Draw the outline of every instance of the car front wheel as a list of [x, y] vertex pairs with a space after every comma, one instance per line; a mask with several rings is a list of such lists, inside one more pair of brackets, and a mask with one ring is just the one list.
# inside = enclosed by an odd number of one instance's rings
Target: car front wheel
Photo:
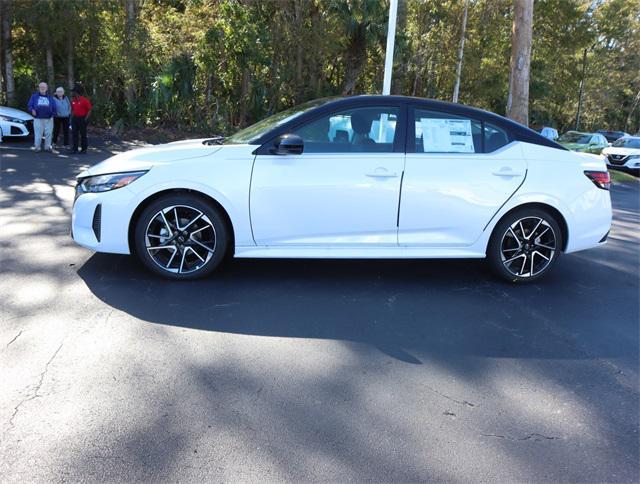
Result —
[[226, 256], [229, 239], [229, 231], [218, 209], [200, 197], [188, 194], [163, 196], [145, 208], [138, 219], [135, 229], [135, 244], [137, 255], [145, 266], [154, 273], [173, 279], [192, 279], [205, 276], [214, 271]]
[[494, 230], [488, 246], [487, 257], [492, 270], [502, 278], [512, 282], [530, 282], [538, 279], [548, 273], [556, 262], [561, 252], [563, 242], [561, 229], [557, 221], [546, 210], [528, 209], [518, 210], [508, 215], [499, 222]]

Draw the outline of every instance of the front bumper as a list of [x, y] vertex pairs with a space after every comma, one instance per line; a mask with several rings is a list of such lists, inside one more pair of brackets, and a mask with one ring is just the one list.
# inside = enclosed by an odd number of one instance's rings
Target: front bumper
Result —
[[606, 162], [608, 167], [617, 168], [637, 170], [640, 169], [640, 158], [631, 158], [628, 156], [606, 155]]
[[82, 246], [98, 252], [102, 252], [122, 254], [130, 254], [130, 250], [128, 237], [129, 223], [133, 212], [132, 205], [134, 195], [126, 186], [115, 190], [99, 193], [85, 193], [77, 196], [73, 206], [71, 226], [71, 235], [74, 241]]
[[7, 121], [2, 121], [0, 124], [0, 128], [3, 137], [27, 137], [33, 133], [33, 121], [27, 121], [23, 124], [24, 123], [18, 123]]

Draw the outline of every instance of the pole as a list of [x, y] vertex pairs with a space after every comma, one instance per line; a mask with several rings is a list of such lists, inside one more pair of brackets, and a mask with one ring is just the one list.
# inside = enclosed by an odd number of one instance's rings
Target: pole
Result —
[[392, 73], [396, 26], [397, 16], [397, 8], [398, 0], [390, 0], [389, 16], [387, 37], [385, 59], [384, 78], [382, 95], [389, 95], [390, 93]]

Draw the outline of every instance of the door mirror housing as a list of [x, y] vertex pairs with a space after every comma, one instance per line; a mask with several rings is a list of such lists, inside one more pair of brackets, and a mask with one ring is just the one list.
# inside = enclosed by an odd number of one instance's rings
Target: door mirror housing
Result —
[[293, 154], [298, 155], [303, 153], [304, 143], [300, 136], [293, 134], [285, 134], [277, 137], [275, 140], [273, 146], [270, 150], [272, 154], [281, 155], [288, 155]]

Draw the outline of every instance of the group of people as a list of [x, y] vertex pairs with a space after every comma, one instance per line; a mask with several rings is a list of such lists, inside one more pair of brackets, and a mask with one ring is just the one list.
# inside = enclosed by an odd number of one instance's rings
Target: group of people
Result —
[[57, 144], [60, 133], [62, 133], [64, 147], [69, 148], [69, 128], [72, 129], [72, 153], [86, 153], [88, 145], [87, 136], [87, 124], [92, 108], [91, 102], [83, 96], [84, 91], [81, 85], [75, 85], [71, 91], [71, 100], [65, 95], [64, 88], [58, 87], [53, 96], [49, 94], [47, 83], [41, 82], [38, 87], [38, 91], [32, 95], [28, 103], [28, 109], [34, 118], [34, 151], [42, 151], [42, 142], [44, 136], [44, 150], [51, 152]]

